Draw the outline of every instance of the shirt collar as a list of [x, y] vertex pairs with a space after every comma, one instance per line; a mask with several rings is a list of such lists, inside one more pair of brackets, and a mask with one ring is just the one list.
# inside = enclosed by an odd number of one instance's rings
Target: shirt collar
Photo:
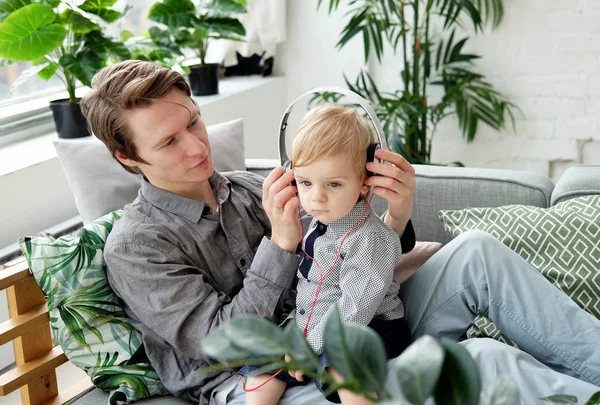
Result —
[[[324, 223], [327, 227], [327, 232], [331, 232], [336, 237], [341, 237], [348, 233], [355, 225], [362, 216], [362, 221], [369, 215], [372, 210], [371, 206], [367, 207], [367, 202], [361, 198], [347, 215], [332, 222]], [[320, 222], [316, 220], [312, 226], [317, 226]]]
[[[190, 221], [197, 223], [200, 219], [202, 215], [210, 212], [210, 208], [206, 205], [204, 201], [184, 197], [152, 185], [148, 180], [142, 178], [142, 183], [140, 191], [140, 196], [158, 208], [163, 210], [183, 217]], [[215, 192], [216, 199], [220, 210], [220, 206], [229, 199], [231, 183], [222, 174], [215, 170], [209, 180], [212, 187]]]

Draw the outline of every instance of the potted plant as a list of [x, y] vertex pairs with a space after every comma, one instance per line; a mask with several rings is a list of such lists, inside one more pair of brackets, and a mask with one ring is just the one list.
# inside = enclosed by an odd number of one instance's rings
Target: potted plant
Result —
[[[361, 38], [364, 46], [365, 63], [372, 55], [380, 63], [386, 52], [393, 52], [399, 67], [398, 88], [380, 89], [368, 72], [361, 71], [353, 83], [345, 77], [348, 88], [372, 102], [386, 132], [390, 149], [401, 154], [412, 164], [431, 164], [432, 140], [439, 123], [447, 116], [456, 114], [459, 128], [467, 142], [473, 142], [481, 123], [497, 130], [504, 128], [510, 119], [514, 128], [514, 114], [520, 110], [494, 87], [475, 67], [475, 62], [481, 56], [465, 52], [468, 36], [460, 36], [458, 29], [472, 22], [475, 33], [482, 32], [489, 24], [494, 28], [501, 24], [504, 14], [504, 0], [477, 1], [473, 0], [435, 0], [393, 1], [365, 0], [356, 4], [352, 1], [328, 0], [329, 14], [341, 7], [348, 7], [347, 22], [341, 33], [337, 47], [342, 48], [357, 36]], [[329, 101], [337, 99], [335, 94], [323, 94], [317, 99]], [[318, 0], [318, 8], [324, 0]], [[438, 23], [443, 21], [442, 30]], [[431, 97], [434, 93], [442, 96]]]
[[190, 0], [163, 0], [153, 4], [148, 15], [148, 19], [167, 26], [166, 30], [161, 30], [156, 27], [151, 35], [153, 40], [162, 42], [171, 41], [178, 48], [192, 50], [199, 60], [200, 64], [190, 66], [189, 78], [192, 91], [194, 95], [207, 95], [218, 94], [219, 64], [211, 63], [206, 63], [207, 50], [211, 41], [222, 39], [241, 41], [246, 32], [241, 22], [234, 16], [246, 12], [246, 0], [197, 0], [196, 4]]
[[29, 77], [36, 74], [47, 81], [57, 73], [65, 85], [68, 95], [68, 99], [50, 101], [50, 104], [59, 138], [75, 138], [89, 135], [87, 124], [81, 112], [79, 102], [75, 94], [77, 82], [90, 86], [93, 75], [110, 61], [128, 59], [131, 54], [124, 45], [111, 39], [104, 35], [106, 26], [122, 17], [128, 9], [127, 7], [123, 13], [111, 8], [117, 0], [107, 0], [101, 1], [87, 0], [77, 5], [75, 1], [63, 0], [22, 0], [13, 2], [0, 2], [0, 58], [5, 58], [11, 61], [31, 61], [33, 67], [23, 72], [22, 76]]

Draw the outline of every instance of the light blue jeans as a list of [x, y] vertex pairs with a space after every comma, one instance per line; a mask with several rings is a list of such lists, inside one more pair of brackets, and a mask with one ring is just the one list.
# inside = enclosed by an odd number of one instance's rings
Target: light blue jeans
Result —
[[[563, 293], [553, 286], [518, 255], [488, 234], [478, 231], [471, 231], [461, 235], [446, 245], [401, 286], [401, 296], [404, 303], [407, 323], [415, 339], [424, 335], [457, 339], [461, 337], [478, 314], [484, 314], [508, 337], [519, 346], [519, 350], [490, 339], [472, 339], [462, 343], [479, 365], [484, 387], [503, 374], [509, 374], [519, 386], [522, 405], [546, 404], [538, 398], [556, 394], [568, 394], [576, 396], [582, 404], [594, 393], [600, 390], [600, 321], [581, 309]], [[288, 389], [280, 404], [291, 405], [328, 404], [311, 383], [307, 386]], [[244, 404], [243, 390], [238, 386], [228, 396], [227, 405]]]

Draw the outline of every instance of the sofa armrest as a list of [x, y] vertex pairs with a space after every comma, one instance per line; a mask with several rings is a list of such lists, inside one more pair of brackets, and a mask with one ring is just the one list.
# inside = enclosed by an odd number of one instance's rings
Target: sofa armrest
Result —
[[554, 185], [546, 176], [532, 172], [511, 170], [450, 167], [415, 165], [416, 175], [416, 185], [413, 209], [413, 219], [417, 240], [446, 243], [452, 239], [444, 230], [441, 222], [438, 217], [439, 210], [446, 209], [461, 209], [469, 207], [492, 207], [513, 204], [521, 204], [542, 207], [549, 207]]
[[560, 178], [552, 194], [551, 206], [566, 200], [582, 196], [596, 194], [600, 194], [600, 165], [576, 165], [566, 170]]

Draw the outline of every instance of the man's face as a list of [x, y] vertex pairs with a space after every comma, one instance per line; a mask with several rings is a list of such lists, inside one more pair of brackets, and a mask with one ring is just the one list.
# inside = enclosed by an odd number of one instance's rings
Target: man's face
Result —
[[212, 160], [207, 132], [199, 111], [190, 98], [181, 90], [173, 88], [170, 92], [145, 107], [140, 107], [125, 112], [125, 117], [133, 136], [133, 141], [139, 155], [147, 164], [137, 162], [122, 156], [116, 156], [126, 165], [138, 167], [153, 185], [180, 195], [184, 195], [199, 184], [208, 180], [214, 171], [214, 164]]
[[323, 222], [332, 222], [348, 214], [357, 202], [360, 195], [368, 192], [369, 188], [364, 183], [364, 176], [357, 175], [350, 159], [345, 153], [331, 157], [320, 159], [308, 165], [293, 168], [298, 188], [298, 193], [302, 206], [308, 214]]

